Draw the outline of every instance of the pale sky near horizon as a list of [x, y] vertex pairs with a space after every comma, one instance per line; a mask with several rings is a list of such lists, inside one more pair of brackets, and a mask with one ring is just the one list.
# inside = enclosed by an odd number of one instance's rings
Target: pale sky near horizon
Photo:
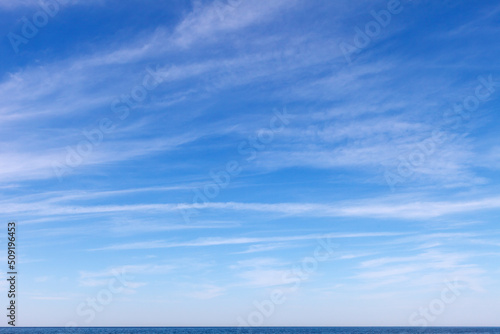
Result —
[[[1, 55], [0, 98], [1, 102], [0, 201], [2, 222], [18, 221], [18, 326], [253, 326], [417, 326], [468, 325], [500, 326], [500, 234], [497, 222], [500, 216], [499, 65], [500, 4], [496, 1], [380, 1], [230, 0], [208, 1], [31, 0], [15, 1], [0, 0]], [[0, 255], [2, 303], [6, 304], [6, 225]]]

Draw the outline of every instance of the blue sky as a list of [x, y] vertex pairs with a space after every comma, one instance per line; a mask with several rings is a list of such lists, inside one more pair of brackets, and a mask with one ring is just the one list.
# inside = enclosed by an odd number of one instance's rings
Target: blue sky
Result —
[[18, 221], [19, 281], [19, 326], [252, 325], [498, 325], [500, 237], [497, 224], [500, 212], [499, 177], [500, 155], [498, 103], [500, 85], [498, 32], [500, 7], [496, 1], [252, 1], [240, 0], [200, 1], [0, 0], [0, 28], [2, 33], [0, 75], [2, 138], [0, 181], [2, 221]]

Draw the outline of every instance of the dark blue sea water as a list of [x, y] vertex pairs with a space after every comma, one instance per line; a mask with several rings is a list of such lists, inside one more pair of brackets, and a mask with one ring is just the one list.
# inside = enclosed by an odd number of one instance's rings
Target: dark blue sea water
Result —
[[24, 333], [47, 334], [67, 333], [80, 334], [115, 334], [142, 333], [147, 334], [151, 333], [174, 334], [277, 334], [386, 334], [487, 334], [500, 334], [500, 327], [428, 327], [424, 328], [408, 327], [278, 327], [256, 328], [217, 328], [213, 327], [201, 328], [178, 328], [144, 327], [124, 327], [106, 328], [100, 327], [98, 328], [0, 328], [0, 333]]

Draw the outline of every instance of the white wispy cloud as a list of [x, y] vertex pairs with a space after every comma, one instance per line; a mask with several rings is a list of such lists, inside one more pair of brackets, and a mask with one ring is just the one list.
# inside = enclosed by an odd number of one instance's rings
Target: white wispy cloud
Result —
[[347, 233], [343, 234], [339, 233], [302, 235], [303, 236], [279, 236], [275, 237], [245, 238], [201, 238], [196, 240], [184, 242], [169, 242], [161, 240], [157, 240], [144, 242], [139, 242], [116, 245], [94, 249], [90, 249], [94, 251], [99, 250], [115, 250], [138, 249], [170, 248], [175, 247], [200, 247], [209, 246], [232, 245], [238, 245], [256, 243], [256, 244], [274, 242], [294, 241], [307, 240], [318, 240], [322, 238], [356, 238], [379, 237], [387, 237], [400, 235], [407, 233], [384, 232], [375, 232], [373, 233]]
[[477, 291], [483, 290], [486, 281], [484, 275], [486, 271], [478, 265], [474, 263], [473, 258], [483, 255], [472, 252], [454, 252], [448, 251], [437, 250], [418, 253], [410, 256], [394, 257], [382, 257], [371, 260], [361, 262], [359, 266], [361, 272], [353, 278], [363, 281], [362, 287], [366, 289], [375, 289], [389, 285], [403, 289], [407, 289], [409, 285], [413, 286], [419, 289], [427, 289], [442, 285], [444, 280], [451, 278], [459, 280], [466, 283], [468, 288]]
[[202, 284], [204, 285], [199, 285], [192, 288], [191, 287], [191, 292], [188, 293], [187, 296], [192, 298], [205, 300], [206, 299], [212, 299], [219, 296], [224, 294], [226, 290], [226, 288], [208, 284]]
[[194, 11], [187, 16], [176, 28], [173, 35], [173, 40], [178, 46], [186, 47], [197, 41], [209, 42], [215, 37], [223, 35], [224, 32], [231, 32], [271, 19], [283, 11], [295, 5], [297, 1], [288, 1], [280, 0], [271, 2], [258, 0], [249, 2], [250, 1], [218, 2], [214, 2], [206, 6], [200, 7], [195, 7]]
[[[46, 215], [68, 215], [98, 213], [141, 211], [172, 212], [191, 209], [204, 210], [218, 210], [263, 212], [302, 216], [329, 217], [366, 217], [412, 219], [420, 219], [438, 217], [453, 214], [495, 209], [500, 208], [500, 197], [490, 197], [477, 200], [461, 201], [413, 201], [409, 203], [398, 203], [367, 200], [354, 203], [345, 202], [329, 204], [301, 203], [249, 203], [227, 202], [216, 202], [201, 204], [172, 204], [145, 204], [123, 205], [93, 206], [35, 206], [30, 208], [26, 211]], [[19, 211], [17, 206], [5, 208], [6, 213]]]

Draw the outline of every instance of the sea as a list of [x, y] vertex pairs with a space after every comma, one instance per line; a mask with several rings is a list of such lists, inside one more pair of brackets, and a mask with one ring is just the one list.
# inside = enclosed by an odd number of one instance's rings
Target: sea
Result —
[[151, 333], [170, 334], [279, 334], [386, 334], [490, 334], [500, 334], [500, 327], [253, 327], [249, 328], [239, 327], [145, 327], [116, 327], [64, 328], [60, 327], [52, 328], [46, 327], [42, 328], [24, 327], [18, 328], [0, 328], [0, 333], [24, 333], [47, 334], [65, 333], [82, 334], [121, 334], [142, 333], [147, 334]]

